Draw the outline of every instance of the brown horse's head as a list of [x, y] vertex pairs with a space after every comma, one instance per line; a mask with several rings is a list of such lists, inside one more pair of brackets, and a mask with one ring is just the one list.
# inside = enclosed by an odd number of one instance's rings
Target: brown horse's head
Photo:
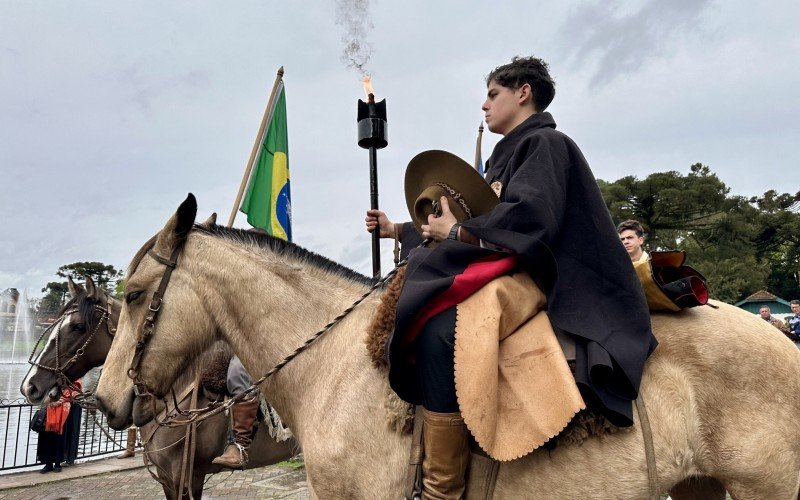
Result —
[[20, 391], [31, 404], [42, 404], [58, 398], [60, 391], [68, 380], [72, 382], [84, 376], [90, 369], [102, 365], [111, 346], [121, 305], [96, 286], [91, 278], [87, 276], [85, 288], [68, 277], [70, 299], [60, 312], [59, 317], [51, 328], [42, 351], [30, 360], [32, 366], [21, 385]]
[[[192, 255], [203, 250], [196, 238], [188, 238], [194, 224], [197, 207], [195, 197], [190, 194], [160, 232], [143, 246], [132, 261], [127, 274], [124, 299], [115, 340], [109, 353], [96, 392], [98, 406], [108, 417], [109, 424], [115, 428], [124, 428], [132, 422], [140, 425], [153, 419], [153, 398], [163, 398], [194, 357], [208, 347], [216, 337], [216, 328], [212, 314], [202, 297], [205, 286], [194, 282], [192, 270]], [[137, 344], [154, 295], [167, 269], [164, 260], [170, 259], [179, 247], [181, 252], [160, 306], [152, 335], [144, 346], [135, 375], [131, 369]], [[132, 375], [148, 389], [135, 398]]]

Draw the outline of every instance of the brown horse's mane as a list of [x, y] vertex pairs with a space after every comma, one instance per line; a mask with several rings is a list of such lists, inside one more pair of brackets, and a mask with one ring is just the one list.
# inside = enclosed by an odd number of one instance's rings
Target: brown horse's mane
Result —
[[73, 297], [61, 308], [58, 314], [59, 317], [72, 308], [77, 308], [85, 324], [87, 329], [95, 326], [96, 312], [95, 307], [99, 302], [84, 291]]
[[[288, 257], [300, 263], [312, 265], [322, 270], [360, 284], [369, 285], [374, 284], [374, 280], [345, 266], [293, 243], [268, 234], [216, 225], [211, 226], [201, 225], [195, 225], [194, 229], [208, 235], [247, 247], [253, 247], [268, 250], [280, 256]], [[131, 276], [149, 250], [154, 247], [158, 235], [154, 235], [141, 247], [132, 260], [126, 272], [126, 280]]]

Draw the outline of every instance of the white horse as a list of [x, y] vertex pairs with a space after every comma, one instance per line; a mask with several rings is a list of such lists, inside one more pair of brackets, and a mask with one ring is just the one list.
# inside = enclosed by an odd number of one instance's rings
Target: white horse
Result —
[[[703, 307], [672, 314], [653, 314], [652, 325], [660, 344], [648, 363], [641, 389], [650, 416], [660, 489], [664, 493], [688, 478], [696, 478], [701, 491], [684, 492], [684, 498], [709, 498], [726, 488], [735, 499], [797, 499], [800, 475], [800, 353], [788, 339], [757, 317], [722, 303], [718, 309]], [[192, 231], [197, 205], [191, 194], [150, 245], [157, 256], [169, 257], [178, 245], [184, 246], [166, 293], [156, 328], [140, 366], [140, 378], [157, 395], [162, 397], [192, 359], [220, 336], [230, 344], [251, 374], [265, 373], [369, 288], [368, 279], [290, 243], [215, 226], [206, 231]], [[364, 346], [365, 330], [375, 311], [378, 297], [369, 299], [263, 385], [270, 400], [294, 432], [304, 451], [310, 492], [314, 498], [398, 498], [401, 494], [411, 438], [387, 428], [383, 403], [387, 388], [385, 377], [371, 366]], [[632, 430], [549, 451], [539, 451], [501, 466], [494, 498], [600, 498], [639, 499], [648, 497], [648, 477], [642, 437], [637, 420]], [[96, 393], [112, 427], [123, 428], [136, 418], [149, 418], [146, 403], [134, 398], [128, 372], [137, 336], [152, 295], [166, 267], [146, 252], [146, 245], [133, 261], [118, 331]]]

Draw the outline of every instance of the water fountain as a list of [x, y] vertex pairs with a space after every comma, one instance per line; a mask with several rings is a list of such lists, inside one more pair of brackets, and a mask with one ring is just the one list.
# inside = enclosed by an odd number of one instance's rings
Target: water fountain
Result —
[[34, 323], [29, 310], [29, 302], [26, 289], [21, 295], [13, 289], [9, 289], [17, 293], [4, 294], [13, 299], [6, 302], [4, 310], [0, 309], [3, 316], [0, 322], [0, 363], [9, 363], [13, 364], [26, 363], [34, 341]]
[[0, 293], [0, 399], [13, 400], [19, 397], [19, 385], [27, 372], [29, 367], [27, 363], [29, 355], [37, 336], [36, 329], [29, 307], [29, 300], [25, 290], [20, 293], [15, 289], [9, 289]]

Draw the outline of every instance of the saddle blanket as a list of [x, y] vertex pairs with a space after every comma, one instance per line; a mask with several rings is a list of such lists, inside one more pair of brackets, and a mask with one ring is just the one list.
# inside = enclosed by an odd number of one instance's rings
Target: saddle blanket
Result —
[[466, 424], [478, 444], [490, 457], [500, 461], [509, 461], [526, 455], [560, 433], [585, 406], [560, 344], [545, 311], [546, 297], [526, 272], [519, 272], [512, 275], [496, 278], [457, 306], [455, 345], [455, 379], [458, 402]]

